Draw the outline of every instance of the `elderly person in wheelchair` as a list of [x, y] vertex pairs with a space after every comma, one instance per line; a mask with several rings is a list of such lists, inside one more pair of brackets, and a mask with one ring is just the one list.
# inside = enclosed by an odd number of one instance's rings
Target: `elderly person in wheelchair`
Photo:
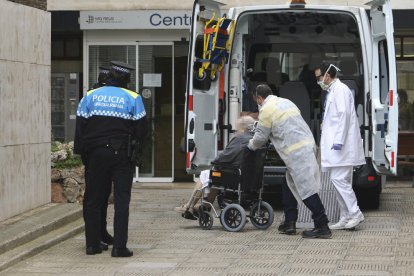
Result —
[[[240, 166], [243, 156], [244, 149], [246, 148], [249, 141], [253, 136], [254, 133], [252, 131], [255, 121], [252, 116], [244, 115], [237, 120], [236, 127], [237, 131], [232, 139], [225, 148], [224, 150], [219, 153], [212, 163], [216, 163], [227, 164], [235, 166]], [[198, 209], [194, 207], [202, 196], [201, 188], [202, 189], [208, 186], [210, 179], [210, 170], [205, 170], [200, 173], [199, 179], [196, 183], [192, 194], [188, 202], [181, 206], [173, 208], [174, 210], [182, 214], [183, 218], [196, 220], [197, 218], [193, 213]], [[206, 200], [211, 203], [213, 203], [217, 194], [217, 190], [213, 189], [207, 194]]]

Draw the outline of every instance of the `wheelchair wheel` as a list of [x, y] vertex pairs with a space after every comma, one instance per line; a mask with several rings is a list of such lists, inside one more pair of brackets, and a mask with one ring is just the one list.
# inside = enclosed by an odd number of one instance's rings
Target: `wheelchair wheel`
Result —
[[246, 212], [240, 205], [232, 203], [225, 207], [220, 216], [220, 221], [224, 228], [228, 231], [233, 232], [237, 232], [243, 229], [246, 223]]
[[209, 230], [212, 228], [213, 224], [213, 218], [209, 211], [202, 211], [204, 212], [200, 212], [199, 217], [199, 223], [200, 227], [204, 230]]
[[[257, 201], [252, 207], [250, 212], [250, 216], [251, 222], [256, 228], [264, 230], [271, 226], [273, 222], [274, 218], [274, 212], [272, 207], [266, 202], [261, 200], [260, 205]], [[259, 206], [260, 206], [260, 212], [259, 210]]]

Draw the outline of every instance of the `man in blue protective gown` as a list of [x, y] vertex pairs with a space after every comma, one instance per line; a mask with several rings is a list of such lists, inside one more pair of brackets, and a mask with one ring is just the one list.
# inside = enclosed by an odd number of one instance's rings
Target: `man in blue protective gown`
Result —
[[114, 230], [113, 245], [111, 257], [129, 257], [133, 255], [132, 251], [127, 248], [129, 211], [133, 173], [135, 167], [131, 159], [130, 150], [131, 140], [142, 142], [147, 132], [146, 112], [140, 95], [133, 91], [127, 89], [133, 67], [125, 63], [112, 61], [108, 77], [105, 86], [88, 91], [79, 103], [77, 114], [74, 152], [81, 155], [83, 162], [88, 169], [84, 199], [83, 212], [85, 224], [86, 254], [91, 255], [98, 254], [108, 249], [107, 244], [103, 243], [101, 235], [103, 207], [111, 188], [111, 183], [114, 182]]

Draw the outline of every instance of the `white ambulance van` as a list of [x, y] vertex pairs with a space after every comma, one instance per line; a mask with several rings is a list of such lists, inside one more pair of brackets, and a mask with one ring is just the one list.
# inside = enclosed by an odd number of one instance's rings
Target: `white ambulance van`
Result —
[[[332, 64], [341, 69], [337, 76], [353, 90], [367, 164], [354, 170], [354, 189], [359, 190], [365, 199], [377, 207], [385, 174], [396, 174], [398, 126], [398, 111], [395, 52], [394, 48], [392, 12], [389, 0], [374, 0], [361, 7], [325, 5], [312, 5], [293, 0], [291, 4], [281, 5], [261, 5], [230, 8], [227, 14], [223, 14], [220, 3], [208, 0], [194, 0], [187, 81], [185, 134], [186, 168], [188, 173], [195, 174], [209, 167], [219, 150], [223, 149], [231, 137], [235, 122], [242, 112], [257, 112], [257, 107], [250, 94], [258, 83], [268, 83], [275, 95], [290, 99], [301, 109], [301, 113], [319, 144], [321, 119], [325, 92], [317, 85], [313, 70], [320, 63]], [[209, 28], [220, 23], [224, 17], [232, 20], [227, 29], [220, 32], [228, 35], [228, 58], [215, 65], [210, 56], [211, 65], [207, 61], [214, 42], [208, 40]], [[266, 191], [271, 192], [284, 181], [285, 166], [276, 153], [267, 156], [264, 176]]]

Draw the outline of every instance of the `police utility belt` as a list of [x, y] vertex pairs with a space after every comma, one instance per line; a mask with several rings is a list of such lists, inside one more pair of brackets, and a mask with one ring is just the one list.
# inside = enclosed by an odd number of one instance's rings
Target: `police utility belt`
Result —
[[123, 138], [110, 138], [106, 144], [102, 145], [102, 146], [106, 148], [109, 148], [114, 151], [115, 155], [122, 151], [127, 151], [127, 156], [128, 158], [135, 166], [140, 167], [142, 163], [142, 145], [137, 139], [133, 139], [131, 135], [130, 136], [129, 134], [127, 139]]
[[115, 154], [118, 154], [118, 152], [123, 151], [128, 151], [129, 142], [125, 139], [117, 138], [112, 138], [108, 140], [108, 141], [104, 146], [104, 147], [109, 148], [113, 150]]

